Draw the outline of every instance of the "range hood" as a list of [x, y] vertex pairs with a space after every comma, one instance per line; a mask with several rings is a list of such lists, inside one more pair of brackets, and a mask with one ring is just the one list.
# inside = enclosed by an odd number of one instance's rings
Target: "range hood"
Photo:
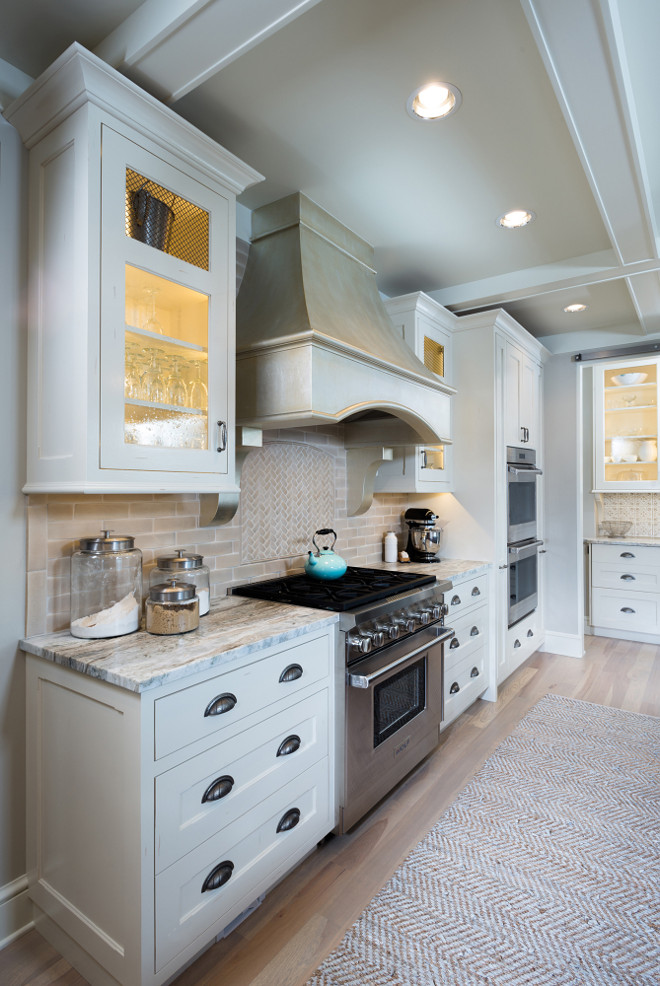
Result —
[[345, 442], [366, 445], [381, 441], [386, 445], [439, 444], [449, 441], [450, 397], [455, 391], [424, 366], [391, 323], [377, 289], [372, 247], [302, 194], [297, 193], [253, 211], [251, 246], [237, 302], [237, 424], [262, 428], [308, 427], [321, 424], [346, 422]]

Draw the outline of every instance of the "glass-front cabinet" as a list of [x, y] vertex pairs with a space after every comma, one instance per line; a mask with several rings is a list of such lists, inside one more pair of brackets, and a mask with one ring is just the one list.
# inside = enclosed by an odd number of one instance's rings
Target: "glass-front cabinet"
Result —
[[659, 429], [658, 406], [658, 357], [635, 362], [613, 363], [594, 367], [594, 491], [660, 490], [658, 470], [658, 443]]
[[26, 492], [237, 492], [234, 472], [236, 195], [262, 177], [172, 111], [75, 43], [5, 112], [29, 149], [29, 182], [28, 447]]

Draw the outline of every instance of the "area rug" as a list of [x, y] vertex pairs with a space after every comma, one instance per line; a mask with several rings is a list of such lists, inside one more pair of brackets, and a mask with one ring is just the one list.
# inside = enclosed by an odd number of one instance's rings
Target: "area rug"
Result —
[[582, 986], [658, 986], [660, 982], [660, 719], [550, 694], [536, 704], [410, 854], [306, 985], [311, 986]]

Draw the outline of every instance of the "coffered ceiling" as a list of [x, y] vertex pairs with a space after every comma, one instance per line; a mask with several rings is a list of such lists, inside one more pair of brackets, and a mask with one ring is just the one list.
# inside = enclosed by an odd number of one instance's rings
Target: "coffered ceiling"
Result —
[[[5, 103], [73, 41], [79, 41], [149, 90], [267, 177], [240, 199], [249, 210], [299, 189], [375, 246], [379, 288], [388, 296], [422, 289], [457, 313], [502, 306], [555, 352], [660, 339], [660, 262], [657, 219], [660, 206], [660, 132], [656, 123], [660, 68], [655, 56], [660, 32], [660, 4], [655, 0], [407, 0], [174, 0], [115, 0], [109, 5], [77, 0], [24, 0], [3, 17], [0, 48], [0, 87]], [[454, 83], [462, 93], [462, 106], [450, 118], [432, 123], [414, 121], [406, 111], [406, 99], [417, 86], [431, 80]], [[534, 211], [536, 219], [521, 230], [501, 230], [495, 218], [514, 207]], [[582, 314], [565, 314], [563, 307], [579, 301], [589, 306]]]

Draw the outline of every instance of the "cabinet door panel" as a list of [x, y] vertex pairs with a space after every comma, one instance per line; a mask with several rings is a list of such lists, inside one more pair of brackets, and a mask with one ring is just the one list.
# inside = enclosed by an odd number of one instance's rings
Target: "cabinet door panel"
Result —
[[615, 363], [594, 367], [594, 490], [660, 490], [658, 467], [658, 437], [660, 433], [658, 414], [659, 359], [653, 358], [632, 363]]

